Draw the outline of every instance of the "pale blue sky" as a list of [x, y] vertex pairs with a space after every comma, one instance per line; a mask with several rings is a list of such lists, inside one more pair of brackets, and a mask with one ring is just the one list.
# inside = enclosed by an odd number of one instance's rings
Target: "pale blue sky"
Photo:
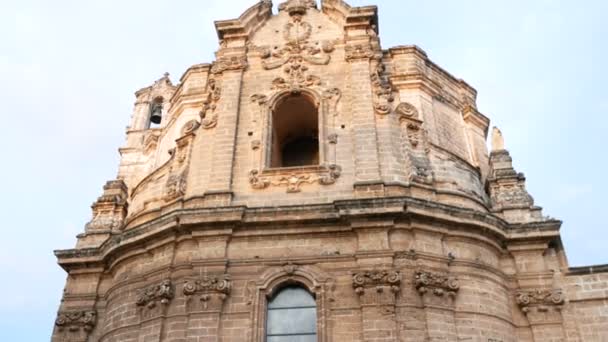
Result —
[[[87, 0], [0, 0], [0, 92], [3, 131], [0, 140], [5, 152], [0, 175], [4, 182], [0, 204], [2, 219], [3, 246], [0, 250], [0, 293], [5, 294], [0, 307], [0, 341], [48, 341], [66, 275], [56, 264], [52, 250], [73, 247], [76, 236], [90, 217], [90, 205], [100, 194], [104, 182], [116, 176], [118, 157], [117, 149], [123, 142], [136, 91], [169, 71], [175, 83], [189, 65], [210, 61], [217, 46], [213, 20], [234, 18], [255, 2], [251, 0]], [[402, 44], [417, 44], [427, 52], [433, 61], [479, 90], [479, 109], [502, 129], [518, 170], [527, 174], [529, 190], [548, 215], [564, 220], [563, 239], [572, 265], [608, 263], [608, 224], [602, 213], [608, 201], [607, 171], [608, 97], [605, 93], [608, 76], [607, 1], [511, 0], [424, 0], [375, 0], [379, 6], [381, 38], [384, 48]], [[371, 4], [375, 1], [350, 0], [351, 5]]]

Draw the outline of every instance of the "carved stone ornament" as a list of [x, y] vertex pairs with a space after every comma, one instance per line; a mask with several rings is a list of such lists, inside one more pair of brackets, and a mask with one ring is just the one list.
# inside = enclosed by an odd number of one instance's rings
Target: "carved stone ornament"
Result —
[[396, 293], [400, 291], [401, 275], [399, 271], [385, 270], [371, 270], [369, 271], [364, 271], [353, 274], [352, 280], [355, 291], [358, 295], [363, 295], [366, 289], [373, 289], [377, 292], [383, 292], [386, 287], [389, 287], [391, 292]]
[[418, 118], [419, 116], [417, 108], [411, 104], [406, 102], [402, 102], [404, 103], [401, 103], [396, 107], [395, 112], [402, 117], [409, 118]]
[[503, 206], [508, 205], [514, 205], [521, 204], [526, 206], [530, 206], [533, 202], [532, 198], [525, 189], [522, 184], [509, 184], [505, 185], [499, 186], [494, 187], [492, 199], [494, 203], [499, 204]]
[[438, 273], [422, 271], [417, 271], [415, 274], [415, 286], [419, 294], [423, 295], [427, 293], [432, 293], [437, 296], [441, 297], [446, 295], [450, 297], [455, 297], [460, 287], [457, 278], [444, 273]]
[[317, 86], [321, 84], [320, 78], [316, 76], [306, 74], [308, 67], [302, 64], [302, 60], [300, 58], [296, 58], [290, 63], [284, 67], [284, 71], [287, 75], [287, 78], [279, 77], [273, 80], [271, 90], [289, 90], [294, 94], [300, 93], [302, 88]]
[[338, 134], [334, 133], [329, 135], [328, 136], [327, 141], [331, 144], [337, 144], [338, 142]]
[[140, 307], [146, 307], [150, 309], [155, 307], [158, 303], [166, 305], [174, 298], [174, 289], [171, 280], [165, 279], [159, 283], [147, 287], [139, 291], [136, 301], [136, 305]]
[[93, 330], [96, 324], [97, 316], [96, 311], [92, 310], [80, 310], [78, 311], [68, 311], [59, 313], [56, 319], [55, 324], [59, 330], [67, 329], [69, 331], [73, 331], [73, 332], [81, 330], [81, 329], [86, 332], [89, 332]]
[[375, 56], [375, 52], [370, 44], [356, 44], [352, 45], [345, 45], [345, 59], [348, 61], [362, 60], [363, 59], [367, 60]]
[[211, 73], [216, 74], [222, 73], [229, 70], [241, 70], [246, 68], [248, 64], [247, 62], [247, 58], [244, 54], [240, 56], [223, 56], [217, 59], [213, 64], [211, 69]]
[[187, 301], [189, 301], [197, 295], [203, 304], [203, 308], [207, 310], [207, 305], [211, 300], [213, 296], [219, 297], [220, 301], [224, 301], [230, 293], [232, 288], [232, 283], [229, 275], [225, 274], [220, 276], [207, 276], [197, 280], [187, 280], [184, 284], [183, 289], [183, 293]]
[[160, 139], [160, 130], [149, 130], [145, 132], [146, 135], [144, 139], [144, 154], [148, 154], [155, 150], [158, 145], [158, 143]]
[[280, 12], [281, 11], [287, 11], [291, 16], [296, 15], [304, 15], [308, 9], [312, 8], [316, 8], [316, 2], [313, 0], [290, 0], [280, 4], [278, 8]]
[[183, 136], [188, 135], [193, 133], [200, 127], [200, 123], [196, 120], [190, 120], [182, 127], [181, 131], [181, 135]]
[[185, 195], [187, 187], [187, 181], [189, 170], [189, 166], [187, 160], [189, 159], [191, 151], [191, 143], [194, 137], [192, 131], [190, 134], [178, 139], [176, 148], [172, 152], [173, 154], [165, 186], [165, 201], [168, 202], [173, 201]]
[[557, 309], [558, 309], [564, 304], [565, 300], [562, 290], [540, 289], [534, 289], [536, 290], [522, 291], [517, 292], [516, 297], [516, 302], [524, 313], [528, 313], [532, 307], [536, 307], [540, 311], [546, 311], [551, 305]]
[[384, 73], [385, 69], [384, 65], [379, 61], [374, 71], [371, 75], [372, 87], [374, 98], [374, 108], [377, 114], [384, 115], [388, 114], [392, 111], [392, 107], [391, 103], [394, 101], [393, 90], [391, 85]]
[[87, 231], [90, 230], [116, 230], [122, 227], [125, 218], [127, 214], [128, 205], [127, 202], [127, 188], [125, 183], [121, 180], [108, 181], [104, 187], [104, 192], [91, 207], [93, 212], [93, 218], [86, 226]]
[[328, 100], [328, 110], [329, 114], [334, 116], [338, 115], [338, 110], [337, 106], [341, 98], [342, 94], [339, 88], [332, 88], [331, 89], [327, 89], [322, 92], [323, 99]]
[[334, 46], [332, 42], [327, 41], [322, 43], [309, 41], [312, 34], [312, 25], [302, 20], [302, 17], [308, 8], [315, 8], [317, 4], [313, 1], [305, 0], [293, 0], [280, 5], [279, 9], [288, 11], [290, 15], [290, 21], [283, 27], [283, 38], [285, 42], [282, 47], [275, 47], [272, 51], [267, 48], [262, 50], [262, 64], [264, 68], [268, 70], [275, 69], [289, 63], [296, 63], [300, 64], [304, 61], [315, 65], [327, 65], [332, 57], [328, 54], [334, 50]]
[[204, 129], [209, 129], [214, 128], [217, 124], [218, 116], [216, 111], [217, 107], [217, 104], [221, 98], [221, 87], [219, 83], [216, 79], [212, 78], [208, 80], [207, 89], [207, 97], [203, 103], [203, 106], [199, 114], [201, 118], [201, 124]]
[[322, 185], [328, 185], [335, 184], [340, 175], [342, 170], [340, 166], [336, 165], [331, 165], [320, 168], [322, 169], [317, 172], [307, 172], [299, 173], [293, 172], [286, 174], [277, 174], [277, 175], [268, 173], [267, 175], [261, 176], [259, 170], [252, 170], [249, 174], [249, 179], [251, 186], [255, 189], [264, 189], [272, 185], [275, 186], [287, 186], [287, 193], [296, 193], [301, 192], [301, 186], [304, 184], [309, 184], [318, 183]]

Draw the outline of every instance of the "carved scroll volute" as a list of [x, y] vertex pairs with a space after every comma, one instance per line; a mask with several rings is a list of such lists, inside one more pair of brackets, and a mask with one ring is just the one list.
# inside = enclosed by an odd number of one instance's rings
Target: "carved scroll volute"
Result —
[[395, 296], [400, 291], [401, 281], [401, 274], [399, 271], [389, 270], [368, 270], [354, 273], [352, 279], [354, 291], [360, 296], [361, 304], [368, 305], [395, 305]]
[[232, 290], [232, 282], [230, 277], [227, 273], [222, 275], [206, 276], [200, 279], [185, 280], [182, 291], [186, 299], [187, 307], [188, 311], [206, 311], [211, 310], [216, 311], [220, 310], [225, 300]]
[[524, 314], [528, 314], [532, 312], [547, 312], [553, 309], [559, 311], [565, 302], [565, 299], [562, 290], [556, 289], [533, 289], [535, 290], [522, 291], [518, 291], [516, 295], [516, 302]]
[[371, 75], [372, 87], [374, 103], [374, 108], [377, 114], [384, 115], [391, 113], [392, 109], [392, 104], [394, 101], [393, 88], [385, 74], [385, 65], [380, 61], [378, 61]]
[[422, 296], [424, 305], [453, 305], [453, 302], [460, 288], [458, 278], [447, 273], [437, 272], [433, 272], [420, 270], [415, 272], [415, 277], [414, 282], [417, 292]]

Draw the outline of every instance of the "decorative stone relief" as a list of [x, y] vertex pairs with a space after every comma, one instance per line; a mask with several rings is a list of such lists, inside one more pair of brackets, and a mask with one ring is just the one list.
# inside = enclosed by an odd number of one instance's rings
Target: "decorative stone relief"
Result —
[[292, 172], [285, 174], [281, 172], [266, 176], [260, 176], [259, 170], [252, 170], [249, 174], [249, 179], [250, 183], [254, 189], [264, 189], [270, 186], [287, 186], [287, 193], [297, 193], [301, 191], [301, 186], [304, 184], [309, 184], [318, 183], [322, 185], [330, 185], [335, 183], [341, 174], [341, 167], [337, 165], [328, 165], [320, 168], [319, 172], [309, 173], [296, 173]]
[[337, 144], [338, 142], [338, 134], [334, 133], [329, 135], [328, 136], [327, 141], [331, 144]]
[[352, 45], [345, 45], [345, 57], [346, 61], [352, 61], [365, 59], [367, 60], [372, 58], [375, 56], [375, 52], [370, 44], [356, 44]]
[[290, 15], [290, 21], [283, 27], [283, 38], [285, 42], [283, 47], [276, 47], [274, 50], [266, 49], [262, 51], [262, 64], [265, 69], [269, 70], [278, 68], [288, 63], [301, 65], [305, 61], [311, 64], [320, 65], [327, 65], [332, 57], [328, 54], [334, 50], [334, 46], [332, 42], [327, 41], [321, 42], [309, 42], [312, 32], [312, 25], [302, 20], [308, 8], [316, 8], [316, 4], [312, 1], [294, 0], [281, 4], [278, 10], [287, 11]]
[[92, 220], [86, 225], [86, 230], [116, 230], [122, 227], [125, 218], [127, 214], [128, 205], [127, 198], [128, 197], [126, 184], [121, 180], [108, 181], [104, 187], [104, 192], [92, 206], [93, 216]]
[[177, 147], [172, 151], [173, 156], [168, 174], [167, 181], [165, 185], [165, 201], [168, 202], [175, 200], [185, 195], [187, 187], [187, 180], [189, 167], [187, 161], [189, 158], [191, 150], [191, 143], [193, 139], [194, 133], [199, 124], [196, 122], [188, 122], [182, 130], [187, 135], [177, 140]]
[[368, 290], [372, 289], [376, 292], [383, 292], [385, 288], [389, 288], [391, 292], [396, 293], [400, 291], [401, 275], [399, 271], [385, 270], [372, 270], [370, 271], [365, 271], [354, 273], [352, 279], [354, 288], [356, 293], [361, 296]]
[[423, 123], [420, 119], [420, 114], [417, 108], [413, 105], [406, 102], [402, 102], [396, 107], [395, 112], [399, 117], [399, 121], [401, 126], [403, 141], [408, 142], [403, 147], [403, 152], [406, 156], [410, 173], [410, 181], [425, 184], [433, 184], [433, 174], [428, 155], [430, 148], [428, 142], [427, 131], [423, 128]]
[[172, 283], [170, 279], [166, 279], [161, 282], [147, 287], [139, 291], [136, 301], [136, 305], [140, 307], [146, 307], [150, 309], [155, 307], [159, 304], [167, 305], [173, 299], [174, 295], [174, 291]]
[[241, 70], [246, 68], [248, 64], [247, 61], [247, 57], [243, 55], [238, 56], [223, 56], [218, 58], [213, 64], [211, 71], [212, 74], [219, 74], [229, 70]]
[[431, 293], [438, 297], [442, 297], [446, 295], [453, 298], [455, 297], [460, 287], [457, 278], [444, 273], [439, 273], [423, 271], [416, 271], [414, 284], [417, 290], [420, 295]]
[[371, 75], [372, 84], [374, 99], [374, 108], [377, 114], [384, 115], [389, 114], [392, 110], [391, 104], [394, 100], [393, 91], [392, 87], [387, 79], [384, 74], [385, 70], [384, 63], [378, 62], [375, 68], [375, 70]]
[[183, 289], [183, 293], [188, 303], [190, 303], [193, 298], [198, 297], [200, 302], [202, 303], [202, 309], [208, 309], [208, 306], [214, 298], [218, 298], [220, 303], [224, 301], [231, 292], [232, 283], [229, 275], [225, 274], [218, 276], [207, 276], [198, 280], [187, 280], [184, 284]]
[[207, 90], [206, 95], [207, 97], [203, 103], [203, 106], [199, 114], [201, 118], [201, 125], [206, 129], [211, 129], [217, 125], [218, 116], [216, 111], [217, 107], [217, 104], [221, 98], [221, 87], [218, 81], [214, 78], [210, 78], [207, 85]]
[[302, 15], [306, 13], [307, 9], [316, 8], [316, 2], [313, 0], [290, 0], [280, 4], [278, 8], [279, 11], [287, 11], [290, 15], [294, 15], [298, 14]]
[[517, 173], [512, 165], [512, 160], [507, 150], [501, 150], [493, 151], [490, 156], [490, 164], [491, 168], [488, 180], [488, 189], [493, 209], [499, 211], [506, 208], [515, 208], [528, 209], [534, 205], [534, 200], [527, 191], [525, 185], [525, 176], [521, 173]]
[[56, 319], [55, 324], [59, 331], [63, 331], [65, 329], [72, 332], [80, 331], [89, 332], [93, 330], [96, 324], [97, 316], [96, 311], [92, 310], [81, 310], [77, 311], [68, 311], [59, 313]]
[[565, 299], [562, 291], [554, 289], [534, 289], [536, 290], [522, 291], [517, 292], [516, 297], [516, 302], [523, 312], [526, 314], [531, 311], [532, 308], [536, 308], [539, 312], [548, 311], [550, 307], [554, 307], [555, 309], [559, 310], [564, 303]]
[[160, 131], [158, 130], [147, 130], [145, 134], [147, 134], [146, 135], [144, 139], [144, 154], [148, 154], [155, 150], [158, 145], [158, 144], [160, 137]]
[[418, 111], [416, 107], [409, 103], [405, 102], [401, 103], [396, 107], [395, 112], [401, 117], [407, 118], [418, 119], [419, 117]]
[[328, 113], [331, 115], [336, 116], [338, 115], [338, 109], [337, 107], [342, 95], [340, 89], [336, 88], [330, 88], [332, 89], [328, 89], [324, 90], [322, 95], [324, 99], [328, 101], [327, 105], [328, 109]]

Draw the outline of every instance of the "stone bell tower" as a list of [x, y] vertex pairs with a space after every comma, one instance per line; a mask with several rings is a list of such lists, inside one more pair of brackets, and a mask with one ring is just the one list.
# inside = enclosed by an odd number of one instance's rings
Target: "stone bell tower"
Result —
[[116, 180], [109, 181], [92, 207], [93, 216], [73, 249], [54, 252], [68, 277], [53, 333], [52, 341], [185, 341], [257, 342], [314, 341], [326, 342], [375, 341], [608, 341], [608, 266], [569, 268], [559, 234], [561, 222], [544, 216], [527, 191], [524, 176], [515, 170], [499, 129], [493, 129], [491, 152], [486, 146], [490, 120], [477, 109], [475, 89], [432, 62], [421, 48], [409, 45], [384, 49], [380, 44], [376, 6], [352, 7], [341, 0], [290, 0], [280, 4], [278, 13], [272, 13], [272, 2], [263, 0], [246, 10], [238, 19], [215, 22], [220, 43], [215, 62], [190, 66], [175, 86], [167, 75], [135, 93], [136, 101]]

